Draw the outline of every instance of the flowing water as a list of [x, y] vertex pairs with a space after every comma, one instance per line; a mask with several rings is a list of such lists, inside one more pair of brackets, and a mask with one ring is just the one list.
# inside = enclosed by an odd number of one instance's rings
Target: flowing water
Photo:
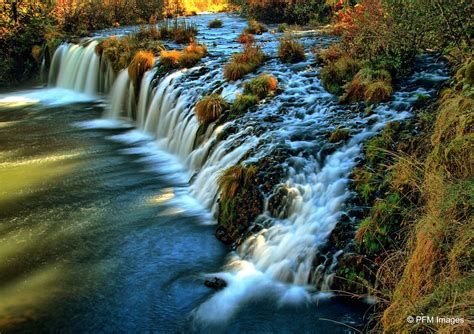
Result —
[[[242, 89], [242, 81], [230, 84], [223, 79], [222, 67], [231, 54], [242, 47], [234, 41], [246, 25], [245, 21], [234, 16], [219, 14], [225, 28], [209, 30], [206, 23], [217, 15], [203, 15], [192, 19], [199, 28], [199, 41], [208, 44], [209, 55], [193, 68], [158, 77], [156, 69], [146, 72], [137, 97], [125, 70], [115, 75], [108, 64], [95, 54], [96, 37], [131, 33], [136, 27], [105, 31], [79, 45], [63, 44], [54, 54], [49, 75], [50, 88], [8, 93], [0, 96], [0, 130], [2, 166], [0, 245], [0, 326], [17, 331], [54, 328], [75, 332], [103, 331], [122, 332], [149, 330], [167, 332], [352, 332], [350, 328], [324, 319], [330, 319], [357, 327], [362, 325], [365, 306], [342, 302], [325, 292], [338, 256], [331, 256], [315, 271], [315, 259], [341, 215], [346, 211], [344, 204], [352, 195], [348, 188], [348, 176], [360, 157], [362, 143], [382, 129], [387, 122], [409, 118], [411, 107], [420, 94], [434, 94], [437, 83], [446, 79], [445, 68], [431, 57], [421, 59], [417, 72], [402, 83], [392, 102], [377, 106], [370, 115], [352, 106], [340, 106], [335, 98], [324, 90], [318, 79], [319, 68], [310, 49], [316, 45], [326, 45], [334, 41], [315, 32], [296, 33], [307, 49], [308, 61], [288, 66], [271, 57], [259, 71], [276, 75], [282, 91], [242, 117], [208, 130], [202, 142], [195, 144], [199, 125], [194, 114], [194, 104], [204, 95], [217, 91], [231, 102]], [[282, 183], [276, 188], [287, 190], [286, 202], [275, 210], [267, 205], [265, 213], [257, 219], [263, 229], [252, 234], [230, 253], [213, 236], [218, 195], [216, 180], [221, 170], [239, 163], [250, 164], [271, 156], [282, 169]], [[266, 54], [275, 55], [280, 35], [268, 33], [258, 37]], [[346, 143], [330, 144], [326, 137], [337, 127], [350, 128], [351, 138]], [[228, 283], [227, 289], [213, 293], [202, 285], [205, 276], [220, 277]], [[268, 201], [276, 189], [264, 191]]]

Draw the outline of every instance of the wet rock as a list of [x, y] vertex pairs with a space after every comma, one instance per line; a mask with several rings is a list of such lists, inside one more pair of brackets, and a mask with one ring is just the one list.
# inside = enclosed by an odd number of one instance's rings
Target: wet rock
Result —
[[273, 194], [269, 197], [268, 204], [268, 209], [272, 215], [274, 217], [282, 219], [288, 218], [292, 202], [293, 202], [294, 196], [286, 186], [282, 185], [277, 188]]
[[336, 225], [329, 237], [328, 242], [332, 245], [339, 249], [344, 249], [352, 239], [354, 235], [354, 228], [350, 222], [350, 218], [345, 214], [341, 219]]
[[227, 285], [226, 281], [223, 280], [223, 279], [216, 277], [212, 277], [214, 278], [205, 279], [204, 284], [207, 287], [216, 290], [220, 290], [226, 287]]

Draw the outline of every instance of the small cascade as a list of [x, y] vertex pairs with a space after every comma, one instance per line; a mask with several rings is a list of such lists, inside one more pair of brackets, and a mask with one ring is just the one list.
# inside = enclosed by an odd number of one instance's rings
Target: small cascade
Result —
[[60, 45], [54, 53], [49, 70], [48, 82], [48, 86], [70, 89], [78, 92], [82, 92], [91, 95], [97, 95], [101, 93], [108, 93], [115, 81], [115, 73], [110, 63], [97, 55], [95, 51], [98, 42], [95, 40], [89, 40], [80, 44], [65, 43]]

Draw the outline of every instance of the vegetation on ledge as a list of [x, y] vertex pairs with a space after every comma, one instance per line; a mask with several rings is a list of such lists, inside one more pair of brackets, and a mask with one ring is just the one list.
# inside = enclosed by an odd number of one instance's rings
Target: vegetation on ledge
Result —
[[230, 167], [222, 172], [218, 180], [218, 184], [220, 195], [218, 217], [218, 225], [216, 231], [216, 235], [218, 239], [227, 244], [231, 244], [237, 242], [240, 237], [245, 234], [254, 220], [263, 210], [263, 197], [258, 188], [257, 176], [258, 172], [257, 168], [253, 165], [247, 166], [238, 165]]
[[229, 109], [229, 105], [226, 100], [217, 94], [212, 94], [201, 99], [196, 105], [195, 109], [196, 115], [201, 124], [207, 125], [217, 120], [222, 114], [224, 112]]
[[[472, 297], [474, 285], [472, 250], [474, 245], [474, 182], [474, 155], [472, 149], [474, 145], [474, 86], [470, 85], [469, 71], [460, 71], [450, 88], [445, 90], [437, 103], [419, 112], [415, 120], [404, 124], [393, 122], [378, 136], [370, 140], [365, 146], [365, 163], [353, 171], [354, 187], [363, 202], [371, 208], [358, 227], [355, 237], [358, 254], [347, 254], [346, 259], [362, 259], [358, 262], [341, 260], [337, 273], [336, 288], [361, 293], [369, 293], [378, 298], [377, 308], [380, 312], [377, 324], [388, 332], [428, 331], [468, 332], [472, 325], [469, 319], [473, 318]], [[408, 316], [418, 314], [433, 315], [446, 314], [464, 318], [464, 323], [454, 326], [447, 324], [421, 324], [413, 325], [406, 322]], [[469, 60], [459, 68], [467, 68], [473, 62]], [[418, 135], [413, 135], [413, 127], [418, 128]]]

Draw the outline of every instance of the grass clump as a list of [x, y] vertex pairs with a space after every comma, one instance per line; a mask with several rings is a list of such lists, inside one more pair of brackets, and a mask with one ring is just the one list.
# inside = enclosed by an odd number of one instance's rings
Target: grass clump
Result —
[[255, 45], [247, 45], [242, 53], [238, 53], [233, 55], [230, 62], [224, 66], [224, 76], [227, 80], [231, 81], [235, 81], [242, 78], [246, 74], [256, 71], [263, 63], [265, 59], [265, 56], [260, 47]]
[[388, 100], [391, 96], [393, 92], [392, 82], [392, 78], [390, 74], [387, 70], [374, 70], [368, 67], [364, 67], [354, 76], [350, 83], [345, 86], [345, 93], [341, 98], [341, 102], [349, 102], [364, 101], [368, 103], [379, 103]]
[[179, 60], [182, 54], [182, 52], [177, 50], [164, 50], [162, 51], [161, 51], [159, 59], [160, 59], [160, 63], [166, 68], [168, 69], [177, 68], [179, 67]]
[[230, 167], [222, 172], [219, 176], [217, 180], [221, 198], [222, 201], [232, 200], [235, 196], [240, 187], [248, 187], [251, 183], [256, 174], [257, 170], [255, 166], [245, 167], [239, 165]]
[[212, 94], [201, 99], [196, 105], [195, 109], [196, 115], [198, 119], [201, 124], [207, 125], [215, 121], [220, 117], [222, 113], [229, 109], [229, 105], [227, 101], [218, 94]]
[[330, 134], [329, 138], [329, 142], [334, 143], [349, 139], [350, 135], [350, 133], [349, 129], [345, 128], [338, 128]]
[[189, 68], [195, 66], [201, 59], [207, 55], [207, 48], [203, 45], [197, 43], [193, 41], [185, 48], [183, 50], [178, 60], [178, 63], [181, 68]]
[[255, 20], [250, 20], [249, 19], [247, 28], [244, 29], [244, 33], [258, 35], [264, 34], [263, 33], [268, 31], [268, 28], [263, 24]]
[[128, 67], [129, 76], [133, 83], [136, 90], [139, 88], [141, 80], [142, 80], [144, 73], [153, 67], [155, 58], [153, 53], [149, 51], [138, 51], [134, 56], [131, 62]]
[[176, 19], [171, 22], [169, 20], [165, 20], [155, 28], [159, 31], [159, 39], [167, 40], [171, 40], [179, 44], [189, 43], [193, 41], [196, 36], [198, 31], [195, 25], [189, 23], [185, 21], [180, 21]]
[[262, 74], [252, 79], [244, 85], [244, 90], [246, 94], [255, 95], [260, 99], [264, 98], [270, 94], [275, 92], [278, 87], [278, 80], [273, 76], [269, 74]]
[[223, 23], [222, 20], [218, 19], [213, 19], [215, 20], [211, 20], [208, 24], [208, 27], [211, 28], [219, 28], [223, 27]]
[[232, 115], [236, 116], [241, 114], [245, 112], [252, 107], [258, 104], [259, 103], [259, 99], [256, 95], [248, 94], [239, 94], [232, 105], [230, 111]]
[[285, 23], [280, 23], [282, 24], [278, 24], [277, 29], [278, 32], [283, 33], [284, 33], [290, 30], [290, 28], [289, 24]]
[[193, 41], [186, 47], [182, 51], [176, 50], [165, 50], [160, 53], [160, 62], [164, 68], [168, 70], [172, 69], [181, 68], [189, 68], [195, 66], [201, 59], [207, 55], [207, 48], [203, 45], [197, 43]]
[[135, 54], [139, 51], [147, 51], [157, 55], [164, 49], [160, 41], [154, 40], [139, 40], [136, 35], [132, 35], [119, 38], [115, 36], [103, 40], [96, 46], [95, 51], [98, 56], [102, 57], [111, 64], [113, 69], [117, 73], [121, 70], [127, 68], [132, 61]]
[[287, 63], [296, 63], [305, 60], [306, 58], [303, 45], [297, 41], [294, 36], [286, 36], [280, 40], [278, 51], [278, 55], [282, 62]]
[[355, 74], [359, 71], [361, 66], [360, 62], [350, 57], [346, 56], [342, 56], [334, 62], [327, 63], [321, 70], [320, 75], [322, 83], [329, 92], [333, 94], [340, 95], [344, 90], [343, 86], [347, 83], [351, 81]]
[[255, 37], [254, 35], [249, 33], [244, 32], [237, 38], [237, 42], [246, 45], [252, 45], [254, 42], [255, 44]]

